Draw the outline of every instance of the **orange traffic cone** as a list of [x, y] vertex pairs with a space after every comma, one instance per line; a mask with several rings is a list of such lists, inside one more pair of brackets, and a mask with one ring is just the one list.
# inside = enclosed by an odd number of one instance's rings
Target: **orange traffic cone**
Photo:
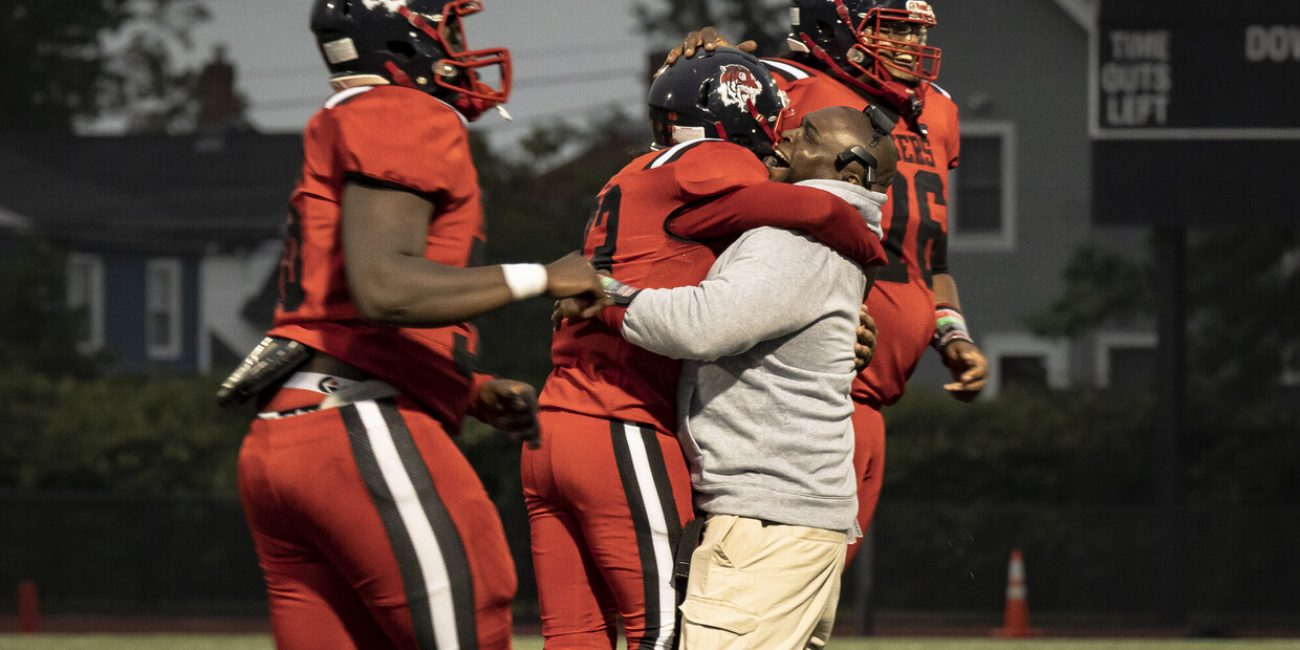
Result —
[[1011, 551], [1008, 570], [1004, 622], [1004, 626], [993, 631], [993, 636], [1005, 638], [1023, 638], [1043, 635], [1043, 630], [1029, 627], [1029, 617], [1023, 555], [1019, 548]]

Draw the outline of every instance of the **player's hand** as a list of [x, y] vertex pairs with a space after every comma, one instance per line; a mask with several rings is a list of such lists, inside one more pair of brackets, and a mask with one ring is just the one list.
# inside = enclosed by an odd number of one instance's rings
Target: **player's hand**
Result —
[[570, 319], [583, 320], [594, 317], [599, 310], [593, 312], [588, 303], [584, 300], [573, 298], [565, 298], [556, 301], [552, 315], [552, 324], [557, 330], [563, 322]]
[[551, 317], [553, 331], [558, 331], [561, 327], [567, 318], [564, 314], [561, 304], [563, 300], [554, 302]]
[[576, 253], [571, 253], [545, 266], [548, 276], [547, 293], [553, 297], [559, 299], [571, 299], [577, 311], [576, 317], [590, 318], [599, 313], [609, 302], [595, 270], [587, 259]]
[[856, 332], [856, 340], [854, 345], [855, 371], [860, 372], [868, 366], [874, 356], [874, 352], [876, 347], [878, 330], [875, 322], [868, 310], [867, 306], [863, 304], [860, 309], [860, 320]]
[[955, 381], [944, 385], [944, 389], [955, 398], [964, 402], [971, 402], [985, 386], [987, 378], [988, 362], [985, 356], [976, 345], [968, 341], [956, 340], [945, 346], [940, 352], [944, 365], [950, 370]]
[[718, 47], [735, 47], [743, 52], [752, 53], [757, 50], [757, 43], [751, 39], [734, 46], [727, 38], [717, 32], [713, 26], [707, 26], [698, 31], [689, 33], [683, 40], [682, 44], [670, 51], [664, 63], [664, 67], [671, 66], [681, 57], [691, 58], [699, 48], [712, 53]]
[[537, 448], [539, 444], [539, 430], [537, 420], [537, 399], [535, 390], [530, 384], [508, 379], [495, 379], [482, 384], [476, 397], [479, 402], [475, 411], [476, 416], [485, 423], [508, 434], [515, 441], [523, 441], [531, 448]]

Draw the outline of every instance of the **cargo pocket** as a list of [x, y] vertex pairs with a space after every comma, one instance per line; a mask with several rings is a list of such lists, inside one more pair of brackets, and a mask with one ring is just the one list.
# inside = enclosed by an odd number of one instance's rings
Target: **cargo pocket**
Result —
[[747, 647], [743, 637], [756, 629], [759, 622], [758, 615], [737, 607], [727, 602], [695, 598], [688, 598], [680, 607], [683, 617], [683, 638], [691, 648], [716, 648], [728, 650]]

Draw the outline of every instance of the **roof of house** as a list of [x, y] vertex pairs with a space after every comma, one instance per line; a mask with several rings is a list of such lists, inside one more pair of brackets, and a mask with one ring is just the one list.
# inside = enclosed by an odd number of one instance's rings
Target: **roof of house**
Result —
[[0, 209], [23, 217], [33, 228], [53, 239], [70, 242], [92, 242], [107, 246], [174, 246], [188, 248], [259, 241], [278, 236], [283, 223], [285, 207], [301, 166], [301, 136], [235, 132], [218, 135], [87, 137], [9, 132], [0, 135]]

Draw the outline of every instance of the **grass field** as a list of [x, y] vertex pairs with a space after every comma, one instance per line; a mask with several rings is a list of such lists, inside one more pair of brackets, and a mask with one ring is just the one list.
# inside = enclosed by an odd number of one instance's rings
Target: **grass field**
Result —
[[[1124, 639], [1048, 640], [932, 639], [868, 639], [844, 637], [833, 639], [828, 648], [835, 650], [1006, 650], [1010, 648], [1016, 650], [1190, 650], [1285, 649], [1300, 650], [1300, 639], [1280, 640], [1132, 640]], [[272, 650], [272, 643], [266, 635], [102, 635], [45, 634], [41, 635], [0, 635], [0, 650]], [[536, 637], [516, 638], [515, 650], [542, 650], [541, 639]]]

